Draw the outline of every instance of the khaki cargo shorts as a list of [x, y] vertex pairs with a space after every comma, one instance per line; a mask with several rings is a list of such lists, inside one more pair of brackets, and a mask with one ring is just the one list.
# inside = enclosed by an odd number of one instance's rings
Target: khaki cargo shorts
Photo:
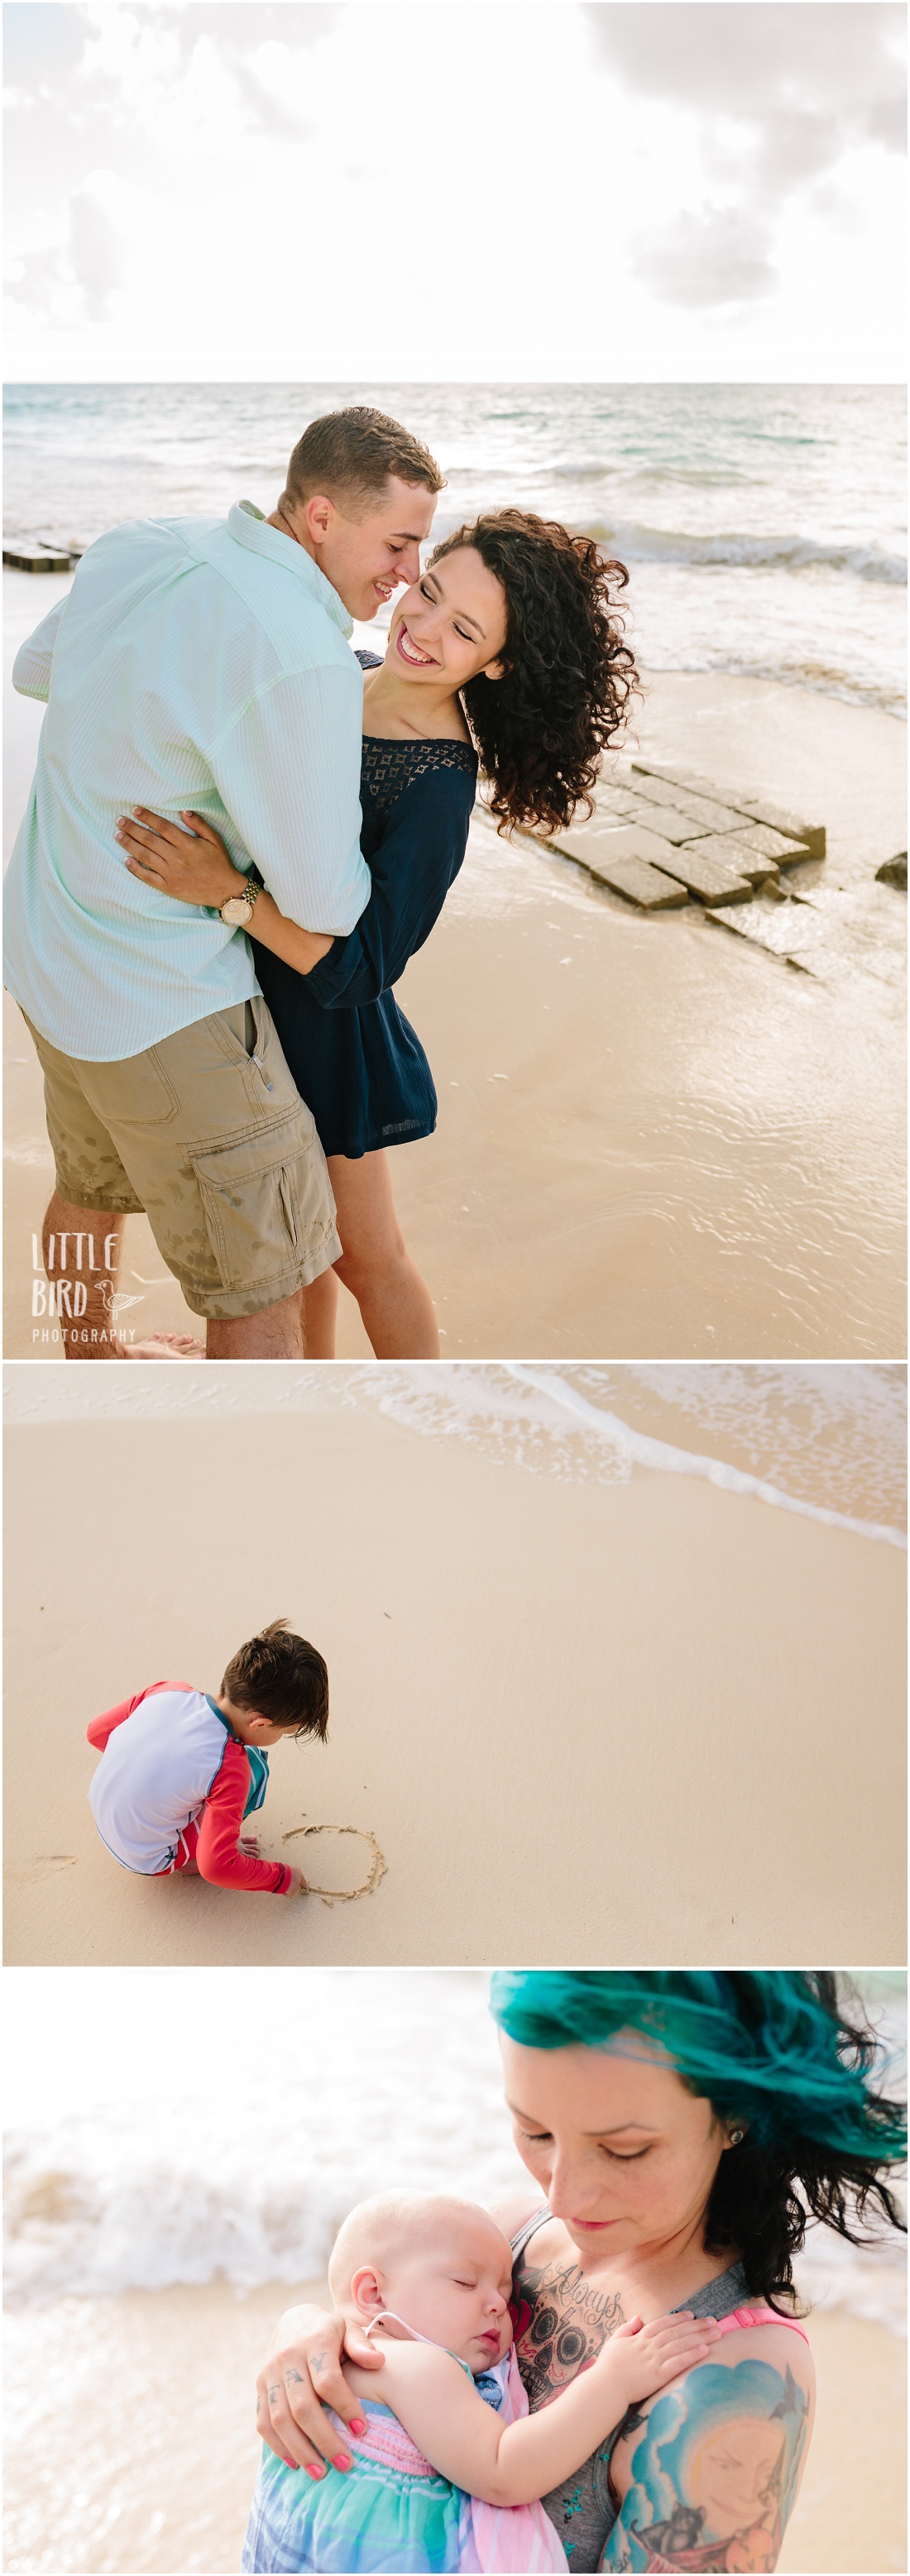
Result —
[[76, 1206], [114, 1213], [146, 1212], [160, 1252], [194, 1313], [216, 1319], [242, 1318], [278, 1303], [326, 1271], [341, 1255], [327, 1165], [311, 1113], [299, 1097], [265, 1000], [258, 996], [192, 1024], [129, 1059], [97, 1064], [61, 1054], [28, 1023], [44, 1073], [46, 1116], [60, 1194]]

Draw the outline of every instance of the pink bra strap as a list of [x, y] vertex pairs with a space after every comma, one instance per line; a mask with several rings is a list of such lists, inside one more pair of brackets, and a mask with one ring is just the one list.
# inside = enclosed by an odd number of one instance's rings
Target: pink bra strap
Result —
[[765, 2325], [777, 2325], [796, 2332], [808, 2342], [804, 2327], [796, 2320], [777, 2313], [766, 2308], [758, 2309], [742, 2307], [714, 2321], [721, 2333], [737, 2329], [749, 2329]]

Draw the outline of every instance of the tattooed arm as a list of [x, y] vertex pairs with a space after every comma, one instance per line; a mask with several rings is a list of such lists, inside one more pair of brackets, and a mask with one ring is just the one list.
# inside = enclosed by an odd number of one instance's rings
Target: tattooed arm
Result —
[[807, 2344], [782, 2327], [732, 2333], [716, 2355], [631, 2414], [614, 2449], [610, 2473], [622, 2506], [601, 2558], [602, 2570], [757, 2571], [766, 2576], [777, 2567], [783, 2536], [798, 2491], [813, 2421], [814, 2377]]

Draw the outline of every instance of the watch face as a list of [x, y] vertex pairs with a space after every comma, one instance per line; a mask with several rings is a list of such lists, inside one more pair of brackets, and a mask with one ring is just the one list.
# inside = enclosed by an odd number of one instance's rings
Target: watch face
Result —
[[246, 897], [229, 898], [222, 908], [222, 918], [228, 926], [245, 926], [252, 917], [253, 908]]

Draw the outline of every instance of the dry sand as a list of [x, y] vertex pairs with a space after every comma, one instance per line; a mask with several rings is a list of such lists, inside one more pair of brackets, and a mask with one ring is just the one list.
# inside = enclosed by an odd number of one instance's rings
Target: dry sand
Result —
[[[53, 2572], [174, 2576], [226, 2576], [237, 2567], [259, 2453], [253, 2427], [252, 2385], [278, 2312], [295, 2297], [328, 2297], [324, 2284], [260, 2289], [242, 2301], [218, 2283], [210, 2288], [131, 2293], [110, 2299], [70, 2299], [51, 2308], [21, 2311], [7, 2319], [7, 2375], [16, 2427], [7, 2454], [7, 2570]], [[905, 2567], [905, 2347], [886, 2329], [838, 2312], [814, 2314], [809, 2327], [818, 2377], [818, 2416], [802, 2492], [778, 2563], [783, 2576], [886, 2576]]]
[[[22, 1426], [7, 1433], [7, 1959], [14, 1963], [651, 1964], [897, 1961], [903, 1954], [903, 1557], [897, 1549], [691, 1481], [643, 1470], [625, 1488], [573, 1483], [495, 1463], [455, 1438], [429, 1438], [359, 1407], [336, 1414]], [[95, 1762], [84, 1732], [93, 1714], [164, 1674], [214, 1687], [239, 1640], [283, 1612], [327, 1652], [332, 1684], [331, 1745], [278, 1747], [260, 1829], [268, 1853], [301, 1852], [281, 1837], [303, 1823], [355, 1826], [374, 1834], [388, 1867], [374, 1894], [340, 1905], [234, 1894], [181, 1878], [150, 1882], [120, 1870], [98, 1841], [86, 1797]]]
[[[812, 982], [691, 912], [647, 920], [595, 886], [578, 868], [522, 844], [505, 857], [486, 823], [475, 823], [467, 868], [426, 948], [410, 965], [398, 993], [428, 1047], [441, 1103], [437, 1135], [392, 1155], [397, 1202], [408, 1240], [437, 1303], [446, 1356], [894, 1357], [903, 1355], [903, 1038], [897, 950], [906, 921], [903, 897], [873, 882], [877, 862], [904, 844], [905, 727], [887, 716], [765, 681], [662, 673], [651, 678], [637, 730], [646, 753], [680, 759], [725, 783], [749, 783], [829, 826], [824, 888], [861, 900], [854, 970], [832, 932], [831, 981]], [[18, 1012], [7, 1004], [7, 1355], [60, 1359], [60, 1346], [32, 1314], [32, 1242], [52, 1180], [39, 1070]], [[128, 1220], [121, 1289], [137, 1302], [120, 1317], [123, 1331], [196, 1329], [142, 1219]], [[42, 710], [10, 692], [5, 838], [9, 850], [27, 795]], [[63, 584], [6, 573], [7, 657]], [[338, 1355], [362, 1356], [368, 1348], [356, 1308], [343, 1293]]]

